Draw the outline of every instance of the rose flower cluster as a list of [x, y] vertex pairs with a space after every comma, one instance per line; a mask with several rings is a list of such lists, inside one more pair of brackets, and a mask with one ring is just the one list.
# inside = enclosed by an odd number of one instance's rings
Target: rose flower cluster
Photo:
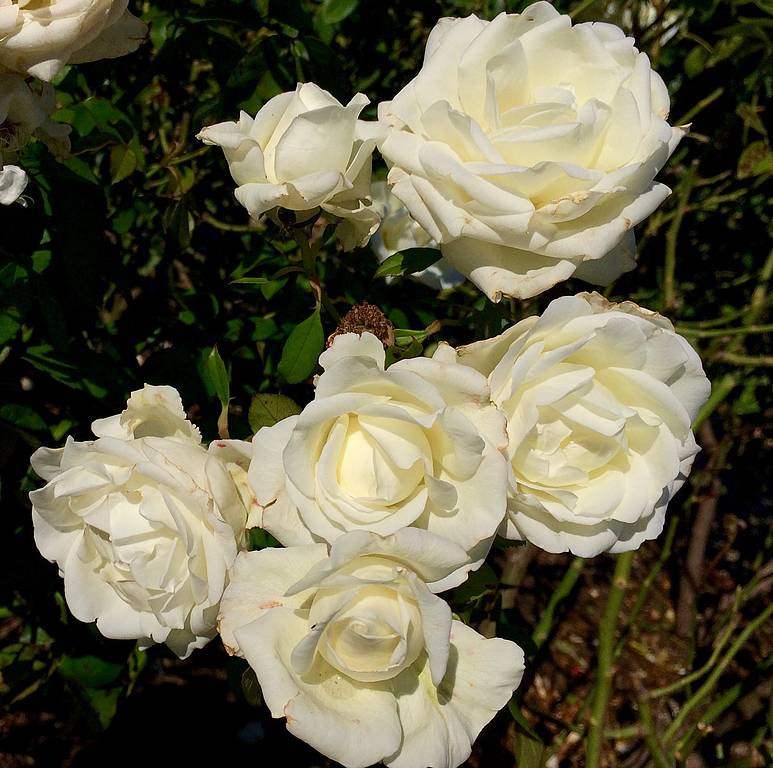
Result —
[[[697, 354], [664, 317], [629, 302], [611, 303], [595, 292], [555, 298], [541, 315], [524, 318], [497, 336], [456, 348], [442, 342], [433, 354], [387, 364], [386, 344], [371, 332], [335, 334], [320, 357], [313, 398], [296, 414], [259, 430], [250, 441], [219, 440], [205, 446], [174, 388], [148, 385], [132, 394], [122, 414], [93, 422], [94, 439], [36, 451], [31, 464], [47, 484], [31, 494], [36, 543], [44, 556], [59, 565], [70, 611], [108, 636], [164, 644], [182, 658], [220, 634], [228, 653], [244, 657], [257, 676], [268, 708], [292, 733], [348, 768], [383, 763], [392, 768], [455, 768], [465, 761], [479, 732], [509, 700], [524, 672], [524, 653], [513, 641], [484, 637], [455, 617], [441, 594], [462, 584], [485, 561], [497, 537], [587, 557], [633, 550], [661, 533], [669, 501], [685, 481], [698, 449], [690, 425], [711, 391]], [[299, 224], [320, 215], [333, 224], [344, 251], [371, 244], [379, 257], [414, 246], [438, 248], [438, 262], [415, 276], [439, 290], [469, 279], [491, 299], [532, 297], [572, 276], [603, 285], [635, 265], [634, 226], [654, 210], [670, 191], [654, 179], [685, 131], [667, 124], [669, 95], [646, 57], [615, 25], [573, 23], [542, 1], [519, 14], [440, 19], [429, 38], [421, 71], [390, 102], [379, 104], [377, 121], [359, 120], [368, 98], [358, 93], [345, 105], [311, 82], [270, 99], [257, 113], [201, 129], [199, 139], [222, 148], [241, 203], [253, 218], [281, 209]], [[124, 2], [85, 3], [77, 34], [49, 46], [36, 24], [38, 5], [0, 2], [0, 67], [48, 79], [61, 65], [103, 55], [110, 40], [135, 40], [139, 31]], [[22, 78], [0, 100], [39, 131], [47, 125]], [[263, 528], [283, 546], [248, 551], [250, 528]], [[372, 156], [377, 148], [388, 166], [387, 183], [372, 181]], [[50, 12], [73, 4], [50, 0]], [[110, 56], [131, 48], [112, 45]]]

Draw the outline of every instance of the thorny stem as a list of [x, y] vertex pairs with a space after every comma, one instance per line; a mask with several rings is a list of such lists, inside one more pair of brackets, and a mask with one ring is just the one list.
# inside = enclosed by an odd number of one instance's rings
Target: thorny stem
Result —
[[597, 683], [591, 711], [586, 749], [586, 768], [599, 768], [607, 708], [614, 675], [614, 643], [618, 619], [633, 561], [634, 552], [626, 552], [618, 556], [608, 598], [599, 628]]
[[677, 207], [674, 218], [666, 234], [663, 292], [663, 310], [668, 311], [673, 309], [676, 304], [676, 287], [675, 278], [677, 241], [683, 218], [688, 204], [689, 198], [697, 176], [697, 164], [693, 163], [688, 169], [679, 186]]

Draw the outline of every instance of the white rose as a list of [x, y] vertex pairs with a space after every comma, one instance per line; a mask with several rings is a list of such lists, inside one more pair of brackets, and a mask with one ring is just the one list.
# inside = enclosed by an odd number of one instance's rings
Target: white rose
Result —
[[240, 495], [242, 467], [249, 445], [235, 441], [219, 441], [208, 450], [201, 444], [198, 430], [186, 419], [178, 393], [173, 388], [148, 386], [132, 395], [123, 414], [94, 422], [95, 441], [77, 442], [69, 437], [63, 449], [40, 448], [32, 456], [33, 468], [48, 484], [31, 494], [35, 542], [45, 558], [56, 562], [64, 579], [65, 597], [74, 616], [85, 623], [96, 620], [98, 629], [108, 638], [139, 639], [143, 647], [162, 642], [182, 658], [213, 639], [219, 603], [238, 550], [245, 547], [246, 500]]
[[0, 157], [4, 158], [12, 157], [21, 150], [32, 136], [36, 136], [50, 145], [52, 149], [60, 153], [69, 150], [69, 138], [70, 127], [50, 120], [50, 116], [57, 106], [53, 87], [47, 83], [37, 83], [30, 85], [23, 76], [14, 74], [0, 74]]
[[[437, 244], [421, 226], [411, 218], [407, 208], [390, 192], [386, 183], [380, 181], [371, 184], [371, 197], [381, 219], [380, 227], [370, 241], [371, 248], [380, 262], [397, 252], [412, 248], [438, 248]], [[449, 266], [438, 251], [438, 261], [421, 271], [412, 273], [413, 278], [436, 290], [441, 290], [454, 287], [464, 282], [465, 277]]]
[[379, 105], [379, 119], [391, 129], [378, 146], [391, 168], [387, 181], [418, 222], [440, 246], [448, 263], [473, 281], [495, 302], [504, 294], [520, 298], [531, 297], [573, 275], [592, 282], [605, 284], [635, 265], [632, 227], [653, 211], [669, 193], [668, 188], [652, 181], [684, 133], [666, 122], [670, 99], [661, 78], [651, 70], [649, 60], [617, 26], [601, 23], [575, 25], [546, 2], [538, 2], [519, 14], [501, 14], [491, 23], [475, 17], [441, 19], [429, 36], [422, 71], [390, 102]]
[[128, 0], [0, 0], [0, 70], [29, 74], [49, 82], [65, 65], [118, 57], [134, 51], [146, 35], [147, 26], [127, 10]]
[[385, 370], [384, 346], [372, 333], [339, 335], [319, 359], [325, 372], [317, 378], [315, 399], [299, 414], [256, 432], [248, 477], [259, 507], [249, 522], [265, 528], [285, 546], [321, 541], [332, 543], [346, 531], [365, 530], [388, 536], [407, 526], [427, 529], [456, 543], [469, 553], [467, 570], [481, 563], [506, 512], [508, 466], [503, 452], [507, 443], [505, 418], [491, 403], [485, 376], [457, 363], [453, 349], [442, 344], [433, 359], [418, 358], [397, 362]]
[[288, 730], [346, 768], [362, 768], [382, 761], [390, 768], [454, 768], [466, 760], [478, 733], [509, 700], [523, 673], [523, 653], [516, 644], [499, 638], [487, 639], [452, 617], [448, 604], [436, 596], [446, 578], [464, 562], [467, 553], [446, 540], [416, 529], [404, 529], [388, 539], [357, 531], [341, 537], [332, 546], [329, 557], [325, 545], [310, 545], [240, 554], [222, 602], [220, 628], [227, 649], [246, 658], [256, 674], [272, 717], [286, 717]]
[[28, 179], [26, 172], [17, 166], [11, 165], [0, 167], [0, 204], [5, 205], [10, 205], [20, 197], [27, 185]]
[[627, 302], [612, 305], [596, 293], [555, 299], [541, 316], [526, 318], [495, 338], [458, 349], [459, 360], [489, 376], [493, 399], [507, 415], [513, 478], [505, 534], [508, 538], [525, 539], [550, 552], [570, 551], [586, 558], [607, 551], [615, 553], [632, 550], [661, 533], [667, 504], [686, 479], [698, 449], [690, 425], [711, 390], [697, 354], [664, 317]]
[[337, 232], [346, 250], [365, 244], [378, 225], [378, 216], [370, 202], [371, 165], [375, 139], [364, 136], [369, 132], [357, 117], [369, 100], [362, 94], [356, 94], [345, 107], [328, 92], [311, 83], [299, 84], [294, 92], [283, 93], [269, 100], [253, 118], [242, 111], [238, 122], [225, 122], [202, 129], [197, 137], [207, 144], [219, 146], [223, 149], [232, 177], [237, 184], [236, 197], [254, 219], [276, 207], [295, 211], [298, 222], [307, 219], [321, 210], [341, 220]]

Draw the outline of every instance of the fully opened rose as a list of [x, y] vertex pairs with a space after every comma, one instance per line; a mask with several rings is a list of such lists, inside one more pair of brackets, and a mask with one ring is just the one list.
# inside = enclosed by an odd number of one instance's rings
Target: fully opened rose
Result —
[[523, 675], [523, 652], [514, 643], [501, 639], [487, 639], [452, 617], [449, 606], [434, 593], [463, 579], [448, 580], [466, 562], [466, 552], [451, 542], [422, 530], [404, 529], [389, 538], [363, 532], [345, 534], [329, 550], [320, 544], [244, 553], [237, 558], [232, 580], [223, 598], [219, 627], [227, 649], [244, 657], [256, 673], [264, 698], [274, 717], [286, 717], [288, 730], [346, 768], [362, 768], [382, 761], [390, 768], [455, 768], [466, 760], [478, 733], [508, 701]]
[[311, 83], [298, 84], [296, 91], [281, 94], [269, 100], [253, 118], [242, 111], [238, 122], [226, 122], [204, 128], [197, 136], [207, 144], [220, 146], [224, 151], [232, 177], [237, 184], [236, 197], [254, 219], [277, 207], [293, 211], [298, 221], [308, 219], [322, 211], [339, 220], [337, 234], [346, 250], [365, 244], [378, 226], [379, 218], [370, 201], [371, 160], [375, 142], [358, 116], [369, 100], [362, 94], [356, 94], [345, 107], [328, 92]]
[[541, 317], [526, 318], [497, 337], [458, 349], [459, 361], [488, 375], [494, 400], [507, 415], [513, 478], [505, 533], [508, 538], [525, 539], [550, 552], [570, 551], [583, 557], [635, 549], [662, 531], [667, 504], [685, 480], [698, 449], [690, 425], [711, 391], [697, 354], [664, 317], [629, 302], [612, 305], [596, 293], [554, 299]]
[[147, 26], [128, 11], [128, 0], [0, 0], [0, 70], [29, 74], [49, 82], [65, 65], [118, 57], [135, 51], [147, 33]]
[[507, 463], [503, 453], [507, 440], [504, 415], [491, 405], [486, 377], [466, 366], [458, 365], [452, 349], [443, 344], [433, 359], [419, 358], [397, 362], [386, 369], [384, 347], [372, 333], [339, 335], [319, 359], [325, 373], [318, 377], [314, 400], [299, 414], [255, 434], [249, 477], [261, 514], [250, 522], [265, 528], [285, 546], [319, 541], [333, 542], [346, 531], [363, 530], [388, 535], [408, 526], [426, 529], [450, 539], [469, 553], [470, 564], [482, 561], [505, 514], [507, 490]]
[[213, 639], [219, 603], [237, 552], [245, 546], [246, 499], [244, 495], [244, 445], [236, 441], [220, 441], [207, 450], [196, 427], [187, 420], [178, 394], [173, 388], [146, 386], [132, 395], [121, 415], [96, 421], [91, 427], [98, 439], [79, 443], [70, 438], [62, 449], [37, 449], [31, 460], [34, 469], [48, 484], [30, 494], [36, 545], [46, 558], [57, 563], [64, 578], [66, 602], [75, 617], [85, 622], [97, 621], [97, 628], [108, 638], [139, 639], [142, 646], [163, 642], [181, 658]]
[[619, 28], [603, 23], [573, 24], [546, 2], [538, 2], [519, 14], [501, 14], [490, 22], [474, 17], [441, 19], [430, 34], [421, 71], [391, 102], [380, 104], [379, 117], [389, 130], [379, 147], [391, 169], [387, 181], [415, 219], [440, 246], [447, 262], [474, 282], [495, 302], [505, 295], [521, 298], [531, 297], [573, 275], [603, 285], [634, 266], [635, 251], [632, 227], [656, 209], [670, 191], [653, 180], [684, 134], [666, 122], [670, 101], [663, 80], [651, 70], [649, 60]]

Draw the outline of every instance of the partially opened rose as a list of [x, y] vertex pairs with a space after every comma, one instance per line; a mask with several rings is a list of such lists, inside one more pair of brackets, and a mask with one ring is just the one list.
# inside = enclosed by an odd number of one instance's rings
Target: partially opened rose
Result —
[[137, 49], [147, 32], [147, 26], [127, 10], [129, 0], [0, 0], [0, 70], [29, 74], [49, 82], [66, 65], [122, 56]]
[[330, 550], [320, 544], [240, 554], [222, 602], [220, 628], [227, 649], [246, 658], [256, 673], [265, 700], [274, 717], [286, 717], [288, 730], [346, 768], [363, 768], [382, 761], [390, 768], [455, 768], [466, 760], [478, 733], [508, 701], [522, 678], [524, 656], [518, 645], [503, 639], [486, 639], [452, 617], [449, 606], [434, 594], [461, 581], [448, 579], [467, 560], [465, 550], [425, 531], [406, 529], [386, 538], [362, 532], [349, 533], [335, 541]]
[[400, 361], [385, 369], [385, 350], [376, 335], [351, 333], [338, 336], [320, 358], [324, 373], [317, 378], [315, 397], [301, 412], [255, 434], [249, 479], [259, 506], [249, 523], [262, 526], [286, 546], [320, 541], [333, 542], [346, 531], [361, 530], [387, 535], [409, 526], [426, 529], [450, 539], [470, 554], [467, 569], [482, 561], [505, 514], [508, 466], [503, 454], [507, 441], [504, 416], [491, 403], [485, 376], [457, 363], [452, 348], [442, 345], [433, 359], [421, 358]]
[[476, 283], [495, 302], [505, 295], [526, 299], [573, 275], [603, 285], [634, 266], [635, 252], [632, 227], [657, 208], [670, 191], [653, 180], [684, 133], [666, 122], [670, 101], [663, 80], [651, 70], [649, 60], [619, 28], [603, 23], [571, 24], [570, 16], [562, 16], [547, 2], [538, 2], [519, 14], [501, 14], [490, 22], [474, 17], [441, 19], [430, 34], [421, 71], [391, 102], [380, 104], [379, 119], [390, 129], [379, 147], [391, 169], [388, 178], [393, 191], [419, 223], [440, 246], [448, 263]]
[[662, 531], [667, 504], [686, 479], [698, 449], [690, 425], [711, 391], [697, 354], [664, 317], [627, 302], [612, 305], [596, 293], [555, 299], [541, 316], [524, 319], [499, 336], [458, 349], [459, 361], [489, 376], [493, 399], [507, 415], [513, 478], [505, 533], [508, 538], [525, 539], [550, 552], [568, 551], [586, 557], [635, 549]]
[[215, 637], [218, 608], [231, 564], [245, 544], [246, 500], [242, 495], [246, 444], [235, 441], [218, 441], [207, 451], [196, 428], [187, 420], [176, 389], [147, 386], [132, 394], [122, 414], [92, 424], [97, 440], [76, 443], [71, 437], [61, 449], [40, 448], [32, 455], [32, 467], [48, 484], [30, 494], [36, 546], [46, 558], [57, 563], [64, 580], [66, 602], [75, 617], [85, 622], [96, 621], [98, 629], [108, 638], [139, 639], [142, 647], [161, 642], [182, 658]]
[[207, 144], [219, 146], [223, 149], [232, 177], [237, 184], [236, 197], [254, 219], [277, 207], [296, 212], [296, 219], [301, 222], [322, 211], [340, 220], [337, 233], [346, 250], [365, 244], [378, 226], [379, 219], [370, 201], [371, 161], [376, 139], [367, 137], [365, 126], [357, 117], [369, 100], [362, 94], [356, 94], [345, 107], [328, 92], [311, 83], [299, 84], [294, 92], [283, 93], [269, 100], [253, 118], [242, 111], [238, 122], [226, 122], [204, 128], [197, 136]]

